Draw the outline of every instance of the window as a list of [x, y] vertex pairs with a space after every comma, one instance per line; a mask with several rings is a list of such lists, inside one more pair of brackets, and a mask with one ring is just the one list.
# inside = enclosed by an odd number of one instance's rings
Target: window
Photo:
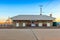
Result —
[[38, 26], [42, 26], [42, 23], [39, 23]]
[[16, 23], [16, 27], [19, 27], [19, 23]]
[[27, 26], [25, 25], [27, 24], [23, 23], [23, 27]]
[[50, 25], [50, 23], [47, 23], [48, 28]]

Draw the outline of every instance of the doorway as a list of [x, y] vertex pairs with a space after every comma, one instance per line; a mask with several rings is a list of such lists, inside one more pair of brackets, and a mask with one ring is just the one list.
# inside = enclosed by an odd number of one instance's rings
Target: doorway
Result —
[[36, 26], [35, 21], [31, 21], [31, 27], [35, 27]]
[[47, 25], [48, 24], [44, 23], [43, 26], [47, 27]]

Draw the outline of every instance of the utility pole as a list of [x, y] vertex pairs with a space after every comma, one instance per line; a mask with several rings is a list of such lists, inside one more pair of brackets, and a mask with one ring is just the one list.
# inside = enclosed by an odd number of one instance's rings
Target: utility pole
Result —
[[43, 5], [40, 5], [40, 15], [42, 15], [42, 9]]

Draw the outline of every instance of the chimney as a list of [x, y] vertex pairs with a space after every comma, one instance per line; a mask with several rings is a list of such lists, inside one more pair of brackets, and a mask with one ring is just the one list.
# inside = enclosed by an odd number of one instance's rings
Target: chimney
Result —
[[52, 14], [50, 14], [50, 17], [52, 17]]
[[42, 15], [41, 13], [40, 15]]

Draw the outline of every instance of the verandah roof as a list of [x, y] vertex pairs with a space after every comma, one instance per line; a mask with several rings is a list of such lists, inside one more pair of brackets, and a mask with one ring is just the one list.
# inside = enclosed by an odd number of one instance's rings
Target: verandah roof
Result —
[[54, 20], [55, 18], [49, 16], [43, 15], [17, 15], [19, 16], [15, 16], [10, 19], [14, 20]]

